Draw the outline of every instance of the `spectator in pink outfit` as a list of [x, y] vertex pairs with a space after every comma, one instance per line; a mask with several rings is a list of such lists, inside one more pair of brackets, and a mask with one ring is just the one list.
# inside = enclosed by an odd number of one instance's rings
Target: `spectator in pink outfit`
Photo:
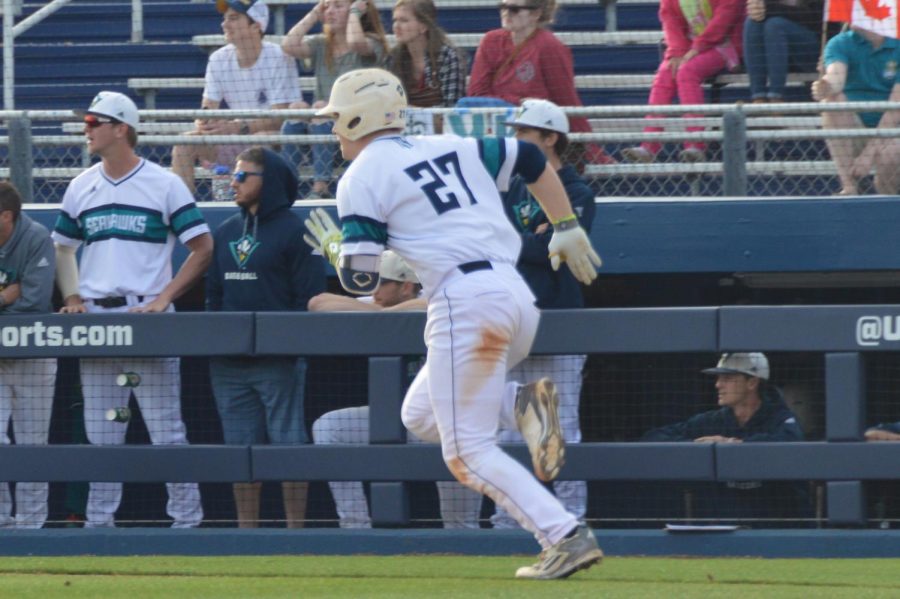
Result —
[[[467, 91], [468, 96], [489, 97], [517, 106], [525, 99], [534, 98], [549, 100], [561, 107], [582, 106], [575, 85], [572, 51], [557, 38], [548, 27], [552, 23], [556, 9], [556, 0], [503, 0], [499, 5], [501, 28], [486, 32], [478, 47], [473, 64]], [[570, 129], [573, 133], [591, 132], [591, 126], [585, 117], [569, 117]], [[593, 163], [615, 162], [597, 146], [591, 149]]]
[[[652, 84], [649, 100], [649, 105], [670, 105], [677, 94], [681, 104], [689, 105], [706, 103], [702, 86], [704, 80], [724, 70], [734, 70], [739, 66], [742, 52], [742, 28], [746, 11], [746, 0], [661, 0], [659, 15], [663, 27], [666, 49], [663, 59]], [[645, 142], [639, 146], [625, 149], [621, 154], [630, 162], [652, 162], [661, 148], [659, 142]], [[693, 162], [705, 159], [705, 145], [700, 142], [687, 142], [680, 155], [682, 161]], [[645, 127], [644, 132], [661, 132], [661, 127]], [[688, 127], [687, 132], [702, 130], [702, 127]], [[659, 118], [658, 114], [647, 118]]]

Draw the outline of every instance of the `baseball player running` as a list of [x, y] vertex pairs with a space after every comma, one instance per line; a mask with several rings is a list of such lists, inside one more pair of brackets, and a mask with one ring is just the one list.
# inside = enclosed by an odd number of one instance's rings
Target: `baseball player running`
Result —
[[[103, 159], [70, 182], [52, 236], [56, 244], [57, 279], [64, 301], [63, 313], [158, 312], [173, 311], [172, 301], [188, 290], [204, 273], [211, 259], [213, 242], [208, 227], [184, 183], [169, 171], [136, 155], [138, 112], [134, 103], [121, 93], [102, 91], [94, 99], [84, 116], [84, 129], [89, 151]], [[181, 413], [179, 364], [177, 358], [147, 359], [83, 359], [80, 365], [87, 437], [92, 444], [107, 445], [124, 444], [127, 422], [107, 421], [106, 411], [126, 405], [133, 390], [153, 444], [166, 445], [188, 444]], [[197, 483], [168, 483], [168, 514], [174, 519], [173, 528], [183, 528], [199, 526], [203, 516]], [[90, 483], [86, 527], [114, 527], [114, 514], [121, 500], [122, 483]], [[191, 252], [173, 278], [171, 260], [176, 236]], [[133, 388], [117, 386], [116, 377], [124, 372], [136, 372], [141, 383]], [[84, 243], [79, 271], [74, 251]]]
[[507, 371], [528, 355], [540, 319], [534, 296], [515, 268], [522, 241], [506, 218], [499, 194], [514, 173], [522, 174], [555, 228], [548, 250], [555, 269], [565, 260], [579, 281], [591, 283], [601, 262], [572, 210], [560, 181], [539, 150], [530, 143], [504, 138], [467, 139], [450, 136], [403, 137], [407, 98], [397, 77], [381, 69], [361, 69], [345, 74], [335, 81], [329, 103], [316, 114], [332, 118], [343, 157], [353, 161], [338, 184], [337, 205], [342, 227], [340, 233], [319, 219], [311, 223], [315, 242], [335, 267], [343, 286], [352, 293], [369, 294], [378, 286], [381, 251], [388, 246], [407, 261], [416, 273], [428, 301], [426, 331], [427, 360], [405, 397], [401, 417], [408, 430], [425, 441], [441, 443], [444, 461], [458, 481], [492, 499], [535, 536], [543, 549], [537, 563], [517, 569], [518, 578], [552, 579], [565, 577], [603, 558], [591, 529], [580, 522], [533, 476], [497, 446], [497, 428], [517, 425], [528, 445], [537, 477], [546, 481], [554, 479], [563, 463], [564, 444], [559, 424], [555, 389], [549, 378], [524, 386], [506, 382]]
[[[308, 309], [312, 312], [337, 311], [423, 311], [427, 304], [421, 297], [421, 288], [414, 272], [396, 253], [388, 250], [383, 252], [379, 270], [379, 284], [373, 295], [356, 298], [328, 293], [319, 294], [310, 300]], [[365, 444], [369, 442], [369, 406], [357, 406], [327, 412], [315, 421], [312, 428], [314, 444]], [[479, 519], [482, 496], [454, 481], [438, 481], [437, 486], [443, 528], [479, 528]], [[354, 481], [334, 482], [328, 483], [333, 497], [341, 528], [371, 528], [371, 520], [362, 483]], [[407, 438], [410, 443], [422, 443], [419, 439], [411, 435]]]

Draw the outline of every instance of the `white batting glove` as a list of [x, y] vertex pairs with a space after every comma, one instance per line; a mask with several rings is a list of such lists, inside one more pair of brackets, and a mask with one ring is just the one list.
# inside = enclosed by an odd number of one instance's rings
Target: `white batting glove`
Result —
[[315, 208], [309, 212], [309, 218], [304, 220], [304, 224], [310, 235], [304, 234], [303, 239], [313, 250], [321, 252], [328, 262], [335, 266], [339, 257], [342, 240], [341, 232], [324, 208]]
[[593, 247], [585, 231], [579, 226], [561, 231], [555, 229], [548, 246], [552, 269], [558, 270], [562, 261], [566, 262], [574, 276], [583, 284], [590, 285], [597, 277], [596, 269], [602, 265], [602, 260]]

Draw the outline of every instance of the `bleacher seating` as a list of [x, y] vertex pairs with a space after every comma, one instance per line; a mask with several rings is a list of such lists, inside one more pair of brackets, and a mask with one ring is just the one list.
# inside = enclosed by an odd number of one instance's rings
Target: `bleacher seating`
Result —
[[[143, 43], [131, 43], [131, 2], [127, 0], [93, 0], [88, 3], [70, 3], [16, 39], [16, 109], [68, 109], [86, 105], [100, 88], [124, 92], [136, 97], [141, 108], [197, 108], [208, 53], [222, 44], [221, 21], [212, 1], [158, 0], [143, 3]], [[661, 38], [657, 0], [617, 0], [615, 10], [616, 31], [607, 31], [607, 9], [599, 0], [561, 0], [554, 28], [560, 38], [572, 49], [579, 93], [585, 105], [646, 104], [650, 83], [659, 61]], [[450, 32], [455, 42], [473, 57], [482, 33], [500, 25], [496, 5], [488, 0], [444, 0], [439, 3], [439, 22]], [[740, 73], [721, 76], [709, 88], [718, 101], [730, 102], [747, 99], [747, 75]], [[280, 13], [288, 29], [308, 11], [314, 3], [301, 0], [270, 0], [276, 17]], [[615, 119], [615, 124], [594, 118], [595, 132], [640, 130], [640, 119]], [[634, 177], [647, 172], [631, 171], [627, 165], [614, 167], [591, 166], [587, 174], [609, 178]], [[804, 98], [811, 74], [790, 74], [788, 93], [794, 99]], [[41, 168], [78, 167], [63, 153], [49, 153], [35, 162]], [[783, 170], [761, 166], [766, 152], [762, 149], [752, 172], [790, 172], [796, 165]], [[378, 0], [385, 24], [390, 25], [390, 1]], [[686, 173], [707, 173], [703, 165], [688, 165]], [[808, 175], [830, 168], [824, 164], [809, 166]], [[40, 8], [42, 4], [25, 4], [25, 16]], [[305, 90], [311, 89], [309, 73], [301, 81]], [[784, 156], [768, 156], [784, 163]], [[269, 34], [270, 40], [279, 41], [279, 36]], [[672, 175], [684, 174], [675, 167]]]

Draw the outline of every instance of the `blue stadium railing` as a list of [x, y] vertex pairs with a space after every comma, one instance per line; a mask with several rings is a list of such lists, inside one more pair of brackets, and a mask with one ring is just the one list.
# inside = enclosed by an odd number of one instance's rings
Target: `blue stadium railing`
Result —
[[[398, 414], [405, 368], [399, 356], [423, 353], [423, 314], [408, 314], [187, 313], [155, 315], [53, 315], [0, 318], [0, 343], [5, 358], [22, 358], [39, 356], [290, 355], [370, 355], [371, 446], [224, 447], [220, 446], [163, 447], [0, 446], [0, 469], [5, 480], [127, 481], [373, 480], [373, 512], [383, 525], [407, 522], [404, 481], [450, 479], [436, 446], [406, 446]], [[827, 520], [831, 525], [861, 525], [867, 522], [862, 480], [900, 479], [900, 443], [869, 444], [862, 442], [866, 411], [864, 353], [900, 350], [900, 306], [803, 306], [770, 308], [754, 307], [556, 311], [544, 314], [534, 353], [606, 353], [711, 352], [741, 350], [824, 352], [825, 356], [826, 440], [822, 442], [719, 445], [620, 443], [586, 443], [571, 447], [567, 466], [561, 476], [566, 479], [647, 481], [827, 480], [828, 496]], [[528, 460], [523, 447], [511, 448], [521, 460]]]

